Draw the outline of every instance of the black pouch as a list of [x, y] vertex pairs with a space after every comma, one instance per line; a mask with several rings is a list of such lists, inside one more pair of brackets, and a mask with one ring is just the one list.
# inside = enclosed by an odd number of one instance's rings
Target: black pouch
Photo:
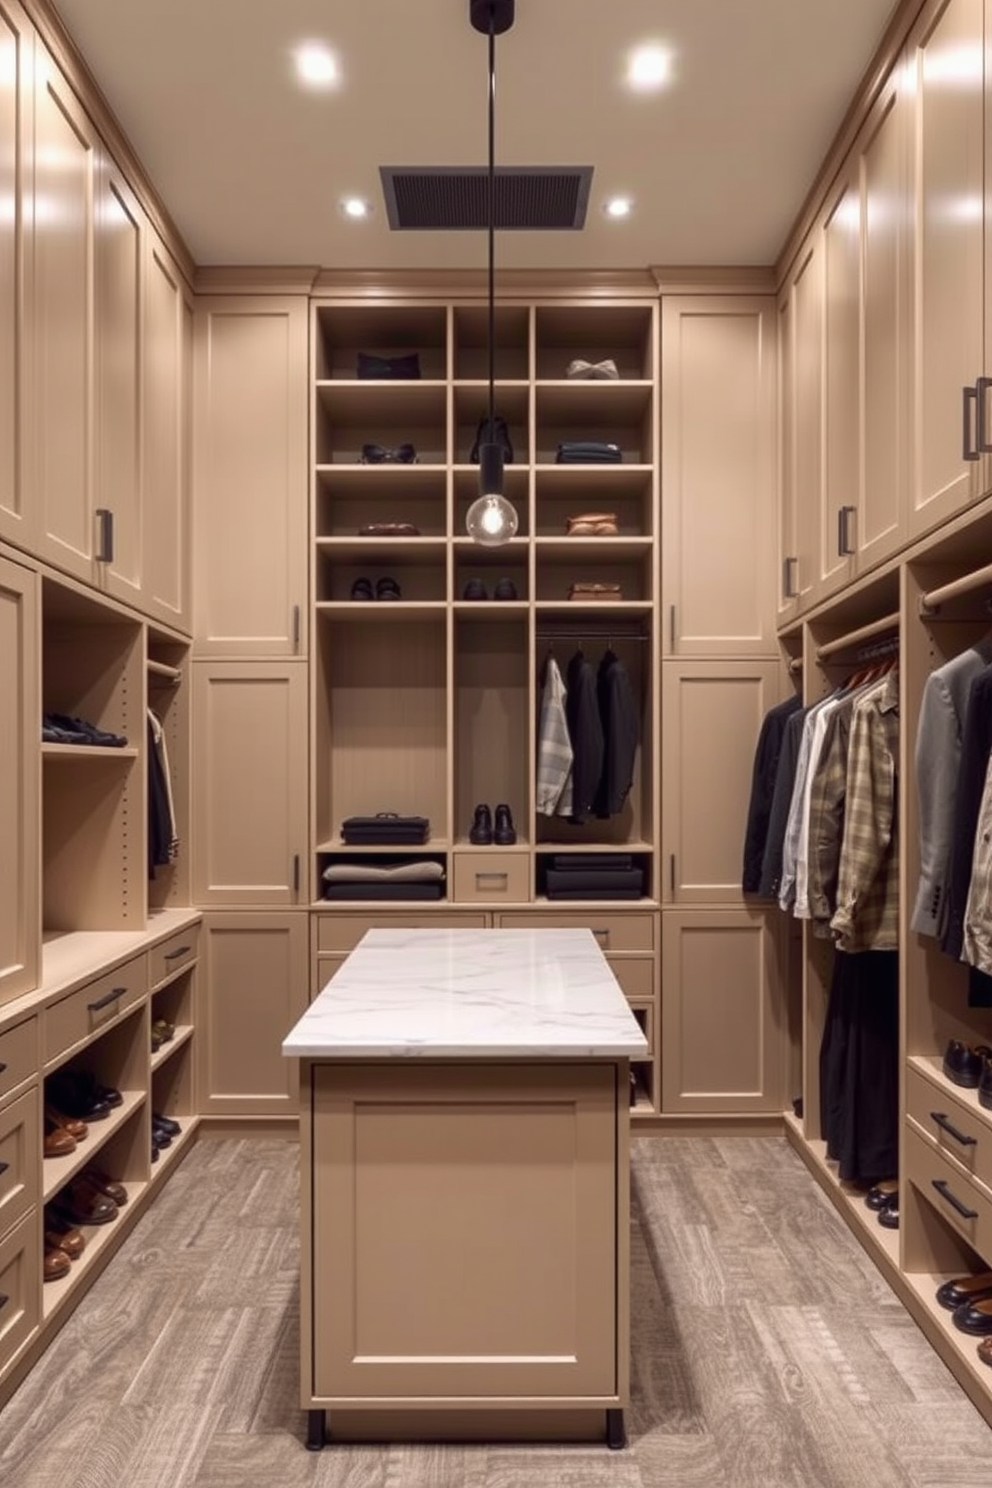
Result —
[[400, 380], [420, 379], [421, 375], [418, 352], [392, 357], [386, 357], [359, 351], [357, 358], [357, 375], [359, 379]]
[[480, 456], [480, 445], [490, 442], [497, 445], [502, 449], [504, 464], [513, 464], [514, 452], [509, 436], [507, 422], [502, 416], [494, 415], [492, 423], [492, 437], [489, 436], [489, 419], [487, 414], [478, 423], [475, 441], [470, 452], [469, 459], [471, 463], [478, 463]]

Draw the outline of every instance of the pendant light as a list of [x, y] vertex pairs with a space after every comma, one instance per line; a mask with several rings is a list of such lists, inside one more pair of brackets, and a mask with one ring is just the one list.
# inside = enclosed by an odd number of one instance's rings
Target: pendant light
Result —
[[480, 496], [469, 506], [466, 518], [466, 531], [478, 545], [498, 547], [510, 541], [518, 529], [518, 515], [513, 505], [503, 494], [504, 463], [502, 446], [496, 442], [494, 412], [495, 354], [495, 292], [494, 273], [495, 221], [495, 36], [511, 28], [514, 20], [515, 0], [470, 0], [470, 20], [475, 29], [488, 35], [488, 371], [488, 419], [484, 440], [480, 440], [479, 455]]

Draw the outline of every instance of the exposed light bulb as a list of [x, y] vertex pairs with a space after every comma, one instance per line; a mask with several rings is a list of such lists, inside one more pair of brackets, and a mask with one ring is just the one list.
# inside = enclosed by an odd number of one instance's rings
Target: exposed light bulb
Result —
[[469, 507], [466, 519], [466, 530], [475, 542], [482, 546], [500, 546], [510, 541], [516, 533], [518, 525], [517, 513], [511, 502], [499, 494], [480, 495]]

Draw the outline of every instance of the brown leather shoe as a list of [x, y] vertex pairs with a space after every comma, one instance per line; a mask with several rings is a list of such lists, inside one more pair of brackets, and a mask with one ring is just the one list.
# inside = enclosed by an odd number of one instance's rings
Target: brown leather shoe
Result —
[[51, 1123], [64, 1129], [78, 1142], [84, 1139], [88, 1134], [88, 1125], [80, 1118], [71, 1117], [64, 1114], [56, 1108], [50, 1105], [46, 1105], [45, 1110], [46, 1117]]
[[984, 1364], [992, 1367], [992, 1336], [984, 1338], [979, 1344], [977, 1350], [979, 1360]]
[[46, 1216], [46, 1228], [44, 1234], [46, 1250], [63, 1250], [72, 1262], [80, 1258], [85, 1248], [85, 1239], [80, 1230], [69, 1226], [64, 1227], [60, 1224], [48, 1225]]
[[70, 1154], [76, 1150], [76, 1142], [73, 1136], [64, 1128], [50, 1121], [46, 1117], [45, 1132], [43, 1143], [43, 1153], [45, 1157], [60, 1157]]
[[50, 1247], [46, 1246], [43, 1263], [43, 1280], [47, 1282], [59, 1279], [67, 1274], [71, 1268], [70, 1258], [65, 1251], [57, 1247]]
[[88, 1180], [97, 1191], [112, 1200], [116, 1205], [121, 1206], [127, 1203], [129, 1196], [126, 1187], [120, 1182], [112, 1178], [101, 1170], [88, 1166], [79, 1176]]
[[112, 1222], [118, 1215], [118, 1206], [109, 1198], [94, 1187], [82, 1174], [61, 1191], [56, 1201], [60, 1213], [75, 1225], [98, 1225]]

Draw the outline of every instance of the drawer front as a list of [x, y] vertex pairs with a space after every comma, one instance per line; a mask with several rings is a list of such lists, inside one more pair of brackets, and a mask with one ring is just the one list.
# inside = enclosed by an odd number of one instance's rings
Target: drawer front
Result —
[[354, 915], [321, 914], [317, 916], [316, 948], [318, 952], [348, 953], [354, 949], [367, 931], [374, 928], [406, 929], [471, 928], [485, 928], [489, 918], [483, 913], [450, 913], [426, 914], [408, 913], [393, 915], [378, 915], [372, 914]]
[[156, 988], [179, 971], [196, 960], [198, 952], [199, 925], [193, 925], [151, 948], [149, 952], [151, 988]]
[[632, 999], [631, 1008], [648, 1042], [648, 1049], [645, 1055], [636, 1056], [640, 1059], [653, 1058], [655, 1053], [655, 1002], [639, 1002]]
[[616, 957], [606, 956], [609, 966], [621, 988], [630, 1002], [654, 1001], [656, 984], [656, 960], [652, 957]]
[[502, 914], [497, 918], [501, 928], [560, 928], [564, 929], [590, 928], [603, 952], [653, 951], [655, 947], [655, 915], [643, 912], [624, 914], [594, 911], [552, 912], [542, 910], [529, 914]]
[[976, 1184], [917, 1131], [913, 1123], [907, 1123], [905, 1142], [906, 1176], [949, 1225], [966, 1239], [976, 1251], [987, 1259], [992, 1259], [992, 1200], [979, 1190]]
[[981, 1181], [992, 1191], [992, 1112], [987, 1119], [974, 1096], [974, 1106], [937, 1086], [913, 1067], [908, 1067], [906, 1074], [907, 1114], [923, 1134], [950, 1160]]
[[115, 1020], [130, 1007], [141, 1002], [148, 992], [148, 956], [142, 955], [126, 963], [113, 972], [85, 986], [45, 1010], [44, 1056], [46, 1064], [59, 1058]]
[[40, 1141], [37, 1088], [32, 1088], [0, 1111], [0, 1236], [5, 1234], [38, 1202]]
[[0, 1243], [0, 1376], [37, 1330], [40, 1323], [41, 1289], [40, 1272], [41, 1248], [35, 1213], [30, 1213]]
[[36, 1017], [32, 1017], [0, 1033], [0, 1102], [20, 1084], [38, 1073], [39, 1056], [38, 1051], [38, 1021]]
[[321, 956], [315, 958], [312, 970], [310, 1000], [314, 1000], [344, 963], [347, 958], [343, 956]]
[[453, 854], [454, 868], [454, 899], [461, 903], [481, 902], [492, 903], [525, 903], [529, 901], [529, 855], [501, 850], [490, 852], [457, 852]]

